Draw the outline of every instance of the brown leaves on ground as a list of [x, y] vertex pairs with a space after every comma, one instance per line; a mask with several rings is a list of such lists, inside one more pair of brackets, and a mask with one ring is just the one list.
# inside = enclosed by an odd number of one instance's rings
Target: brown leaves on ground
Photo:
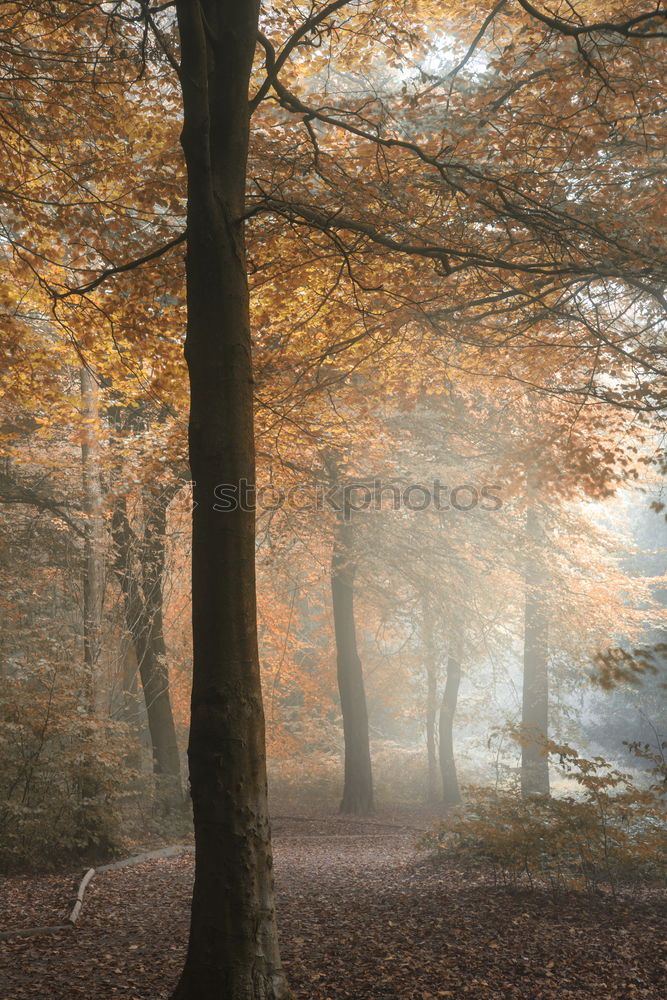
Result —
[[[657, 894], [618, 903], [579, 896], [555, 900], [546, 894], [510, 891], [495, 885], [491, 875], [435, 866], [414, 848], [420, 819], [381, 815], [372, 820], [277, 818], [274, 822], [276, 872], [283, 957], [296, 1000], [437, 1000], [445, 997], [598, 999], [663, 998], [667, 970], [664, 896]], [[3, 1000], [164, 1000], [178, 977], [186, 944], [193, 857], [186, 855], [99, 874], [89, 886], [79, 924], [72, 932], [1, 942], [0, 991]], [[62, 896], [55, 906], [54, 877], [7, 880], [3, 893], [3, 928], [15, 923], [58, 923], [65, 915], [72, 879], [61, 875]]]

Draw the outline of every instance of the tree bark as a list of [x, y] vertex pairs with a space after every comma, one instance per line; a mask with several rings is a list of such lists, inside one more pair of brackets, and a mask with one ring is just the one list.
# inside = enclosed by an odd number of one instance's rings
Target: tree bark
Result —
[[96, 676], [101, 648], [102, 617], [104, 593], [104, 561], [103, 546], [104, 524], [104, 504], [100, 472], [98, 428], [99, 412], [99, 389], [94, 377], [87, 367], [82, 366], [80, 370], [80, 389], [84, 424], [81, 442], [84, 526], [83, 617], [83, 634], [84, 662], [87, 668], [89, 685], [88, 698], [92, 713], [96, 713]]
[[458, 657], [450, 655], [448, 659], [446, 681], [440, 708], [439, 719], [439, 758], [443, 797], [443, 805], [450, 806], [459, 803], [461, 799], [459, 788], [453, 744], [453, 726], [455, 717], [461, 673], [461, 665]]
[[436, 725], [437, 719], [437, 689], [438, 667], [433, 631], [433, 620], [431, 608], [424, 601], [423, 610], [423, 642], [425, 654], [426, 684], [426, 734], [427, 756], [427, 780], [426, 799], [428, 803], [438, 802], [438, 762]]
[[374, 810], [373, 789], [367, 709], [362, 667], [357, 649], [354, 610], [354, 582], [356, 567], [354, 559], [352, 525], [341, 518], [336, 524], [331, 569], [332, 599], [337, 655], [337, 676], [344, 730], [344, 788], [339, 812], [366, 816]]
[[535, 508], [531, 505], [526, 514], [525, 612], [523, 669], [521, 791], [524, 798], [534, 794], [550, 795], [548, 756], [545, 752], [545, 741], [548, 737], [548, 618], [545, 605], [543, 557], [544, 533]]
[[[174, 994], [175, 1000], [282, 1000], [289, 995], [280, 962], [275, 917], [270, 827], [268, 813], [264, 729], [256, 624], [253, 393], [249, 305], [243, 223], [249, 123], [248, 87], [258, 27], [259, 0], [176, 0], [181, 46], [180, 76], [184, 106], [182, 141], [188, 173], [187, 330], [185, 351], [190, 381], [189, 457], [194, 489], [192, 548], [193, 674], [189, 759], [196, 851], [190, 934], [185, 966]], [[235, 503], [216, 503], [215, 489], [223, 484], [237, 492]]]

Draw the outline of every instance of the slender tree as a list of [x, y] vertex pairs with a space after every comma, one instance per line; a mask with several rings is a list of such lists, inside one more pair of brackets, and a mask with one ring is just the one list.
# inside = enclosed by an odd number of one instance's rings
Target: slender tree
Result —
[[433, 612], [427, 600], [423, 598], [422, 605], [422, 626], [426, 676], [426, 735], [427, 757], [427, 781], [426, 798], [428, 802], [435, 802], [438, 798], [438, 761], [437, 738], [437, 697], [438, 659], [436, 654], [433, 627]]
[[453, 741], [453, 729], [458, 697], [458, 692], [461, 676], [461, 666], [460, 659], [453, 655], [449, 655], [447, 663], [446, 680], [441, 702], [439, 716], [439, 760], [442, 783], [443, 803], [446, 806], [457, 804], [461, 799], [459, 789]]
[[535, 505], [531, 504], [526, 512], [525, 596], [524, 652], [523, 659], [521, 791], [523, 796], [534, 794], [549, 794], [549, 781], [548, 758], [544, 751], [544, 743], [548, 736], [548, 623], [545, 598], [545, 579], [543, 561], [543, 530]]
[[358, 653], [354, 612], [354, 582], [356, 570], [352, 523], [343, 516], [336, 522], [331, 569], [331, 585], [337, 656], [337, 677], [343, 719], [345, 756], [344, 767], [344, 787], [340, 809], [341, 813], [366, 814], [373, 812], [373, 790], [367, 709], [361, 660]]
[[164, 583], [167, 507], [179, 485], [175, 483], [171, 489], [150, 489], [147, 485], [143, 491], [143, 509], [144, 531], [140, 542], [130, 523], [125, 498], [116, 498], [112, 513], [112, 534], [116, 553], [115, 569], [122, 593], [126, 625], [133, 644], [137, 667], [142, 687], [153, 754], [154, 770], [160, 779], [160, 798], [167, 807], [179, 807], [182, 803], [181, 764], [171, 703], [163, 620], [163, 591]]
[[83, 365], [80, 370], [80, 385], [83, 423], [81, 445], [83, 500], [82, 505], [84, 517], [83, 626], [84, 661], [89, 674], [90, 693], [89, 698], [92, 710], [95, 702], [95, 676], [100, 652], [104, 593], [104, 506], [99, 455], [99, 388], [93, 374]]
[[445, 681], [440, 707], [438, 724], [439, 746], [439, 761], [442, 786], [442, 801], [445, 808], [455, 805], [461, 801], [454, 747], [454, 724], [458, 701], [462, 662], [464, 651], [464, 637], [460, 622], [460, 615], [453, 615], [450, 624], [451, 634]]

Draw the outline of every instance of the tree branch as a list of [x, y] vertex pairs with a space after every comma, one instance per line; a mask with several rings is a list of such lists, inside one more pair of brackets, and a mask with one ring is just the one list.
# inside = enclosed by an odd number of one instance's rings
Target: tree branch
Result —
[[274, 84], [277, 77], [291, 53], [298, 45], [301, 40], [337, 10], [349, 4], [352, 0], [333, 0], [333, 1], [306, 20], [288, 40], [283, 47], [280, 53], [276, 56], [275, 49], [271, 42], [262, 32], [258, 30], [258, 39], [265, 51], [267, 74], [266, 78], [255, 95], [251, 100], [249, 106], [251, 115]]
[[0, 478], [0, 504], [30, 506], [49, 513], [64, 523], [81, 538], [86, 538], [85, 529], [76, 523], [64, 508], [72, 506], [45, 494], [38, 489], [43, 479], [38, 480], [37, 485], [24, 485], [12, 477], [2, 474]]
[[177, 237], [160, 247], [142, 256], [122, 264], [105, 269], [96, 278], [84, 285], [73, 287], [68, 287], [62, 292], [49, 287], [50, 292], [54, 299], [58, 300], [67, 298], [73, 295], [84, 295], [95, 289], [110, 277], [136, 269], [142, 265], [162, 256], [178, 245], [186, 241], [187, 237], [187, 230], [183, 230]]
[[667, 21], [667, 11], [657, 9], [641, 14], [622, 22], [612, 22], [602, 21], [589, 24], [576, 24], [548, 14], [536, 8], [527, 0], [518, 0], [519, 4], [529, 15], [562, 34], [577, 38], [583, 35], [589, 35], [595, 33], [607, 33], [618, 34], [627, 38], [667, 38], [667, 31], [657, 31], [637, 30], [643, 25], [655, 20]]

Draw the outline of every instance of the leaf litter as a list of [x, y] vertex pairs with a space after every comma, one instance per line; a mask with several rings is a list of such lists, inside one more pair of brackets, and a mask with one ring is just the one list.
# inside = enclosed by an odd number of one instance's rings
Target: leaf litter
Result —
[[[519, 998], [523, 1000], [663, 1000], [667, 978], [667, 916], [664, 893], [648, 889], [614, 901], [575, 894], [555, 898], [547, 892], [498, 886], [490, 871], [435, 864], [415, 847], [425, 817], [383, 813], [364, 821], [335, 816], [279, 817], [273, 820], [278, 915], [283, 959], [295, 1000], [439, 1000], [443, 998]], [[167, 1000], [177, 980], [187, 945], [189, 899], [193, 875], [193, 855], [183, 854], [97, 874], [87, 890], [81, 920], [70, 933], [0, 941], [0, 996], [5, 1000]], [[2, 927], [59, 922], [64, 916], [78, 875], [6, 878], [2, 894]]]

